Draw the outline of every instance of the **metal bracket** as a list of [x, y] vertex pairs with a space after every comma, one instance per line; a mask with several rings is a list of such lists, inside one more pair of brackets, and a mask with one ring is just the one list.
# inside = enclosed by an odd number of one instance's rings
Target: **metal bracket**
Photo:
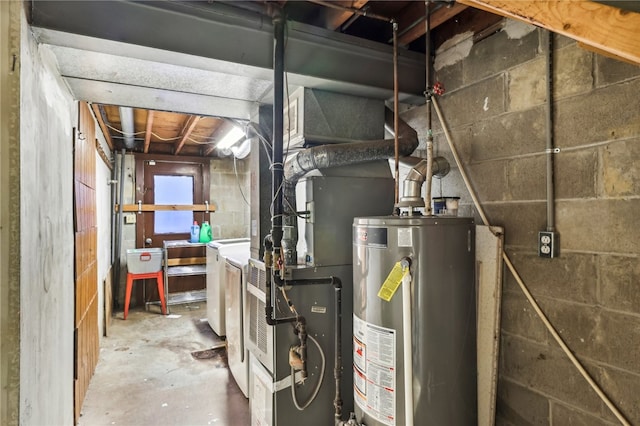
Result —
[[205, 201], [206, 208], [205, 213], [208, 214], [209, 212], [209, 202], [207, 201]]
[[142, 201], [140, 200], [138, 200], [138, 214], [141, 214], [142, 212]]
[[558, 154], [562, 151], [561, 150], [560, 148], [555, 148], [551, 149], [546, 149], [545, 152], [547, 154]]

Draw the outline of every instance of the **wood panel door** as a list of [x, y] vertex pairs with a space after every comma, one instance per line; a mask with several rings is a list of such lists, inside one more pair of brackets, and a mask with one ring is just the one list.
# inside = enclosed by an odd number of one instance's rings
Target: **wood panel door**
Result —
[[[140, 155], [136, 156], [136, 202], [140, 201], [144, 204], [203, 204], [209, 201], [210, 189], [210, 165], [208, 159], [187, 157], [180, 158], [154, 155]], [[188, 240], [190, 236], [190, 227], [194, 220], [201, 225], [204, 220], [210, 221], [210, 213], [189, 211], [157, 212], [150, 211], [136, 215], [136, 247], [163, 247], [163, 242], [173, 240]], [[206, 276], [185, 276], [183, 277], [172, 277], [169, 287], [169, 293], [206, 289]], [[131, 306], [141, 305], [141, 301], [148, 302], [157, 301], [159, 297], [155, 280], [145, 280], [144, 286], [134, 286]], [[205, 253], [203, 248], [174, 249], [173, 255], [177, 257], [201, 257]], [[175, 228], [171, 226], [167, 229], [167, 223], [178, 224]]]
[[87, 103], [79, 102], [78, 132], [74, 132], [74, 221], [75, 243], [75, 322], [74, 345], [74, 416], [77, 423], [84, 398], [98, 360], [99, 352], [97, 261], [96, 168], [95, 125]]

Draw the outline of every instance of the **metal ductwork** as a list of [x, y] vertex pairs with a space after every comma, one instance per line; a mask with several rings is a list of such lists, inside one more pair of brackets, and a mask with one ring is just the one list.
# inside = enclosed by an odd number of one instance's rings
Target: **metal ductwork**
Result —
[[[355, 140], [345, 143], [318, 146], [304, 150], [289, 158], [285, 164], [284, 177], [284, 224], [285, 234], [282, 239], [285, 264], [296, 264], [297, 225], [296, 200], [296, 184], [301, 177], [312, 170], [352, 165], [379, 160], [386, 160], [395, 156], [395, 139], [384, 139], [382, 140]], [[403, 121], [399, 119], [398, 135], [399, 139], [398, 153], [403, 157], [410, 155], [418, 146], [418, 139], [416, 131]], [[390, 109], [386, 108], [385, 113], [385, 129], [393, 128], [394, 114]]]
[[[385, 139], [383, 140], [355, 140], [344, 143], [319, 146], [302, 151], [288, 160], [285, 165], [285, 195], [292, 206], [291, 202], [295, 196], [295, 186], [299, 178], [312, 170], [356, 164], [371, 161], [388, 159], [394, 157], [394, 139]], [[408, 156], [418, 147], [418, 139], [416, 131], [400, 119], [399, 126], [399, 150], [400, 156]], [[387, 108], [385, 112], [385, 127], [393, 129], [393, 111]], [[308, 144], [315, 141], [307, 140]], [[324, 141], [316, 142], [323, 143]]]
[[432, 161], [431, 170], [429, 167], [429, 160], [412, 157], [400, 158], [400, 164], [412, 167], [405, 179], [403, 183], [403, 192], [397, 207], [404, 208], [409, 208], [409, 215], [412, 215], [414, 208], [418, 208], [425, 207], [425, 201], [421, 194], [422, 186], [427, 179], [429, 175], [435, 176], [441, 178], [447, 175], [450, 170], [450, 163], [443, 157], [435, 157]]
[[123, 107], [119, 107], [121, 125], [124, 138], [124, 142], [127, 149], [133, 149], [135, 145], [134, 138], [135, 129], [134, 124], [134, 118], [133, 109], [129, 107]]

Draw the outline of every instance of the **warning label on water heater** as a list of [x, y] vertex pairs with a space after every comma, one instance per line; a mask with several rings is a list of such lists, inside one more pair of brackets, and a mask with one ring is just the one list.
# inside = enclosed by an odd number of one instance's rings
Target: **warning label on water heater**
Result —
[[353, 356], [354, 362], [354, 389], [355, 401], [362, 410], [378, 421], [390, 426], [396, 426], [396, 420], [395, 410], [396, 400], [396, 330], [379, 326], [364, 321], [354, 315], [353, 320], [354, 340], [353, 344], [354, 352]]

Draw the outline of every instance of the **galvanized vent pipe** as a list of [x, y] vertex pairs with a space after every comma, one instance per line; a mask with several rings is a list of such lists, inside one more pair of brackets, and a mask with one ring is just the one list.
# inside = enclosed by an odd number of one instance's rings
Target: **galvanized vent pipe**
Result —
[[135, 131], [133, 109], [129, 107], [123, 107], [119, 107], [121, 125], [124, 138], [125, 147], [128, 149], [133, 149], [135, 145], [134, 138]]

